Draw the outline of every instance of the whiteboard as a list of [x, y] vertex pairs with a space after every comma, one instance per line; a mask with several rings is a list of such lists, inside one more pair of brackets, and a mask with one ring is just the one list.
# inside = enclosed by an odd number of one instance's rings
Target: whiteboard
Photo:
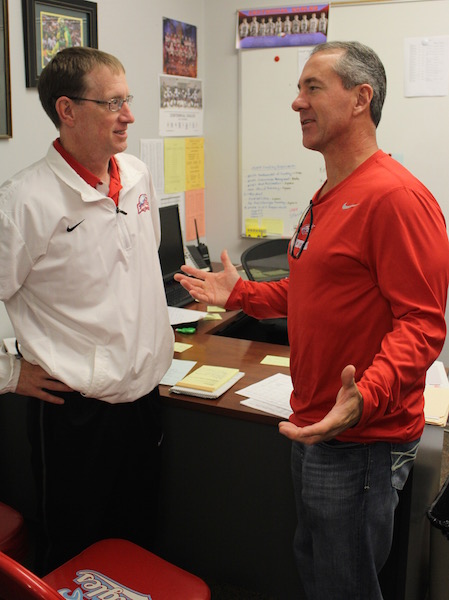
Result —
[[[323, 158], [319, 153], [303, 148], [299, 116], [290, 107], [297, 94], [297, 84], [305, 51], [310, 52], [310, 48], [265, 48], [240, 52], [240, 181], [241, 235], [257, 236], [265, 231], [268, 237], [290, 237], [303, 210], [326, 177]], [[404, 96], [404, 39], [416, 37], [449, 35], [449, 0], [421, 0], [421, 1], [339, 5], [330, 5], [328, 40], [357, 40], [373, 48], [381, 58], [387, 72], [387, 96], [377, 134], [379, 146], [398, 160], [426, 185], [436, 197], [449, 221], [449, 145], [446, 138], [449, 127], [449, 96], [408, 98]]]
[[303, 209], [307, 205], [316, 189], [325, 177], [323, 156], [302, 148], [299, 115], [290, 108], [297, 94], [299, 54], [304, 54], [304, 48], [265, 48], [260, 50], [242, 51], [240, 65], [241, 114], [240, 129], [241, 133], [240, 164], [242, 216], [242, 234], [257, 236], [256, 229], [266, 230], [267, 236], [291, 237]]

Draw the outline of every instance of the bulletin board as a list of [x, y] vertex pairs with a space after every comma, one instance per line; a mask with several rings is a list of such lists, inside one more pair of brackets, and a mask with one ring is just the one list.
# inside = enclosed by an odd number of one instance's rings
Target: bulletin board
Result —
[[[288, 47], [284, 48], [268, 48], [240, 51], [240, 192], [242, 236], [256, 237], [265, 231], [267, 237], [290, 237], [296, 226], [300, 215], [316, 191], [326, 179], [324, 161], [321, 154], [303, 148], [299, 116], [290, 107], [296, 96], [299, 74], [311, 48]], [[391, 154], [424, 183], [436, 197], [449, 222], [449, 145], [446, 140], [449, 129], [449, 96], [417, 97], [404, 97], [404, 39], [449, 35], [449, 0], [398, 0], [369, 3], [363, 2], [334, 3], [330, 5], [328, 40], [357, 40], [373, 48], [381, 58], [387, 72], [387, 95], [380, 124], [377, 131], [378, 144], [385, 151]]]

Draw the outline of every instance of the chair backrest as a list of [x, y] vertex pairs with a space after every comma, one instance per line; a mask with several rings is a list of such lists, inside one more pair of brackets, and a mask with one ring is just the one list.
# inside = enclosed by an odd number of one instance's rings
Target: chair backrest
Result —
[[277, 238], [275, 239], [265, 240], [254, 245], [244, 251], [241, 256], [241, 263], [249, 280], [256, 281], [273, 281], [282, 279], [289, 276], [289, 269], [287, 252], [288, 246], [290, 240], [286, 238]]
[[25, 525], [23, 516], [16, 510], [10, 506], [0, 502], [0, 551], [6, 554], [21, 563], [26, 557], [28, 550], [28, 542], [27, 529]]
[[0, 553], [0, 600], [61, 600], [61, 595], [41, 579], [12, 558], [1, 552]]

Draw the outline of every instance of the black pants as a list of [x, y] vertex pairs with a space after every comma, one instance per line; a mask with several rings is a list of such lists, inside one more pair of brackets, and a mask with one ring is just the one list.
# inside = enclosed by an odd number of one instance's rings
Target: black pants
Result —
[[41, 525], [37, 543], [36, 570], [43, 574], [55, 568], [94, 542], [109, 537], [117, 537], [127, 539], [149, 549], [154, 549], [157, 536], [157, 524], [161, 438], [159, 393], [157, 387], [150, 394], [132, 403], [112, 404], [84, 397], [77, 393], [57, 394], [65, 398], [65, 405], [56, 405], [29, 398], [28, 427], [32, 451], [32, 458], [40, 507]]

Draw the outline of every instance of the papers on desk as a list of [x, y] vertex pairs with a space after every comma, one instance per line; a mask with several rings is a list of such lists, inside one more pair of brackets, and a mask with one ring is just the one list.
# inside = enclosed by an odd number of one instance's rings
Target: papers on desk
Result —
[[449, 388], [445, 388], [429, 387], [431, 386], [425, 388], [424, 394], [425, 402], [425, 407], [424, 411], [425, 415], [425, 423], [438, 425], [443, 427], [447, 424], [449, 413]]
[[446, 427], [449, 413], [449, 383], [444, 364], [440, 361], [436, 361], [429, 369], [426, 375], [426, 385], [424, 393], [425, 404], [424, 409], [425, 419], [426, 423]]
[[290, 398], [293, 388], [291, 378], [289, 375], [279, 373], [237, 391], [236, 393], [247, 397], [247, 399], [241, 401], [241, 404], [268, 413], [288, 419], [292, 412], [290, 405]]
[[176, 383], [169, 391], [180, 394], [185, 394], [208, 399], [216, 399], [229, 389], [240, 379], [245, 375], [237, 370], [239, 369], [206, 365], [203, 365]]
[[[290, 376], [278, 373], [259, 382], [237, 391], [236, 393], [248, 397], [240, 404], [265, 412], [288, 419], [292, 412], [290, 405], [290, 398], [293, 387]], [[425, 417], [426, 423], [442, 426], [446, 426], [449, 413], [449, 381], [443, 363], [437, 360], [427, 372], [425, 394]]]
[[435, 361], [428, 370], [426, 374], [426, 386], [432, 386], [445, 388], [449, 388], [449, 383], [445, 368], [443, 362], [439, 361]]
[[272, 355], [266, 355], [263, 360], [262, 358], [261, 364], [268, 365], [281, 366], [289, 368], [290, 364], [290, 359], [291, 358], [287, 357]]
[[173, 359], [170, 367], [162, 379], [160, 383], [164, 385], [169, 385], [173, 386], [181, 379], [185, 377], [188, 373], [195, 365], [197, 361], [185, 360]]
[[200, 311], [168, 306], [168, 310], [170, 322], [171, 325], [177, 325], [196, 322], [204, 318], [207, 314], [207, 312]]

